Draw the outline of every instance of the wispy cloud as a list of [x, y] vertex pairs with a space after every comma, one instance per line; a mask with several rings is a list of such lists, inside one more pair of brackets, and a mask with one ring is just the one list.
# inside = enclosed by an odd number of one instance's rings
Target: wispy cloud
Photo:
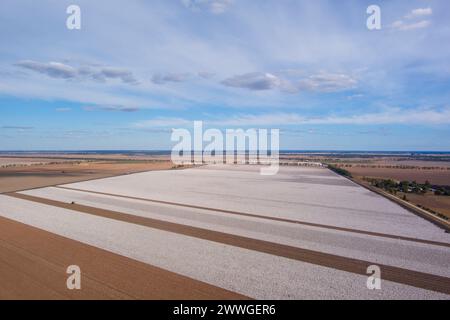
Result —
[[184, 126], [188, 125], [192, 123], [192, 121], [186, 119], [174, 117], [155, 117], [157, 118], [146, 120], [140, 121], [133, 124], [132, 127], [136, 128], [145, 129], [151, 128], [170, 127]]
[[221, 14], [225, 12], [231, 5], [233, 1], [234, 0], [181, 0], [181, 2], [185, 7], [196, 10], [206, 9], [212, 13], [215, 14]]
[[419, 108], [408, 110], [400, 108], [392, 108], [382, 112], [376, 113], [370, 113], [357, 115], [339, 116], [329, 116], [325, 117], [304, 119], [304, 123], [317, 124], [326, 124], [369, 125], [387, 125], [391, 124], [393, 125], [398, 124], [413, 125], [433, 125], [450, 124], [450, 108], [437, 109], [425, 108]]
[[244, 88], [252, 90], [269, 90], [278, 89], [284, 92], [295, 93], [302, 91], [327, 92], [335, 92], [348, 90], [354, 88], [357, 84], [357, 80], [349, 75], [343, 74], [326, 73], [324, 72], [312, 75], [309, 76], [300, 80], [283, 78], [277, 75], [269, 73], [257, 72], [234, 76], [225, 80], [221, 83], [227, 86], [240, 88]]
[[133, 75], [134, 74], [130, 71], [125, 69], [113, 67], [106, 67], [102, 68], [98, 71], [91, 74], [93, 78], [104, 81], [106, 79], [119, 79], [123, 81], [125, 83], [133, 84], [137, 84], [138, 82]]
[[156, 84], [164, 84], [170, 82], [183, 82], [187, 80], [189, 78], [190, 74], [186, 73], [167, 73], [163, 74], [159, 73], [152, 76], [152, 82]]
[[404, 17], [408, 19], [413, 19], [419, 17], [430, 16], [434, 13], [433, 12], [432, 8], [428, 7], [429, 8], [418, 8], [413, 10]]
[[336, 116], [332, 115], [328, 116], [313, 117], [304, 116], [294, 113], [282, 113], [255, 115], [244, 115], [221, 120], [215, 124], [229, 125], [266, 126], [280, 125], [278, 126], [289, 125], [380, 125], [399, 124], [412, 125], [437, 125], [450, 124], [450, 108], [437, 109], [425, 108], [420, 108], [409, 110], [404, 110], [400, 108], [391, 108], [384, 111], [376, 113], [370, 113], [355, 115]]
[[27, 130], [31, 130], [35, 128], [31, 126], [17, 126], [5, 125], [0, 127], [1, 129], [16, 130], [20, 130], [22, 131]]
[[[400, 108], [390, 108], [381, 112], [352, 115], [353, 114], [339, 116], [331, 115], [319, 116], [306, 116], [296, 113], [287, 113], [283, 112], [258, 114], [242, 114], [227, 116], [223, 116], [219, 118], [195, 119], [204, 121], [207, 125], [221, 127], [267, 127], [284, 126], [307, 125], [399, 125], [403, 124], [408, 125], [445, 125], [450, 124], [450, 108], [444, 108], [440, 109], [432, 108], [418, 108], [405, 111]], [[156, 127], [187, 127], [192, 125], [193, 121], [189, 119], [164, 117], [141, 121], [133, 124], [133, 127], [143, 128]]]
[[[417, 21], [418, 19], [422, 19], [426, 17], [432, 16], [433, 12], [432, 8], [419, 8], [411, 10], [408, 14], [403, 17], [405, 18], [396, 21], [392, 23], [391, 28], [402, 31], [407, 31], [419, 29], [423, 29], [428, 27], [431, 25], [431, 21], [428, 19]], [[414, 19], [416, 21], [410, 21]]]
[[423, 20], [418, 22], [410, 23], [405, 23], [404, 21], [400, 20], [398, 21], [397, 21], [392, 24], [392, 28], [402, 31], [408, 31], [418, 29], [428, 28], [427, 27], [432, 23], [428, 20]]
[[50, 77], [57, 78], [70, 79], [76, 77], [78, 73], [76, 69], [70, 66], [57, 62], [53, 62], [43, 63], [30, 60], [20, 61], [20, 62], [16, 63], [17, 66], [50, 76]]
[[125, 112], [135, 112], [140, 110], [140, 108], [136, 107], [123, 106], [115, 105], [98, 105], [92, 106], [94, 105], [88, 105], [90, 106], [86, 106], [82, 107], [83, 110], [89, 112], [102, 110], [105, 111], [109, 111], [118, 112], [116, 111]]
[[234, 76], [225, 80], [221, 83], [227, 86], [240, 88], [244, 88], [252, 90], [269, 90], [274, 89], [280, 87], [281, 83], [280, 79], [274, 75], [270, 73], [265, 73], [258, 72], [254, 73], [250, 73], [239, 75]]
[[349, 101], [359, 99], [364, 97], [364, 94], [355, 94], [347, 96], [347, 100], [351, 100]]
[[72, 110], [71, 108], [65, 107], [59, 107], [61, 108], [56, 108], [55, 111], [60, 112], [68, 112]]
[[214, 78], [216, 74], [212, 72], [202, 71], [203, 72], [198, 72], [198, 76], [204, 79], [210, 79]]
[[123, 82], [129, 84], [137, 84], [138, 82], [131, 71], [122, 68], [112, 67], [97, 67], [87, 66], [75, 67], [59, 62], [41, 62], [30, 60], [23, 60], [25, 61], [20, 61], [15, 64], [16, 66], [37, 72], [53, 78], [68, 79], [92, 79], [105, 82], [108, 79], [119, 79]]
[[357, 80], [350, 76], [345, 74], [322, 73], [320, 74], [313, 75], [304, 80], [300, 81], [299, 89], [311, 91], [322, 92], [335, 92], [349, 90], [355, 88], [357, 84]]

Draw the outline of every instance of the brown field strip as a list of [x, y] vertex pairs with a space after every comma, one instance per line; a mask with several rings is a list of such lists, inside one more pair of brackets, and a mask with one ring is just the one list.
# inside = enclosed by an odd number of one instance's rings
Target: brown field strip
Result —
[[424, 183], [428, 180], [431, 184], [442, 185], [448, 185], [450, 182], [450, 172], [447, 168], [430, 170], [422, 169], [402, 169], [392, 168], [350, 167], [345, 167], [343, 168], [351, 172], [353, 176], [378, 178], [385, 179], [392, 179], [400, 181], [406, 180], [411, 181], [416, 181], [419, 183]]
[[[150, 265], [134, 260], [48, 232], [14, 221], [0, 217], [0, 299], [221, 299], [247, 299], [245, 296]], [[67, 275], [66, 268], [70, 265], [78, 265], [81, 269], [81, 290], [68, 290], [66, 286]]]
[[73, 188], [60, 186], [54, 186], [57, 188], [69, 190], [115, 197], [134, 200], [144, 201], [161, 204], [197, 209], [217, 212], [249, 217], [254, 218], [274, 221], [290, 223], [314, 227], [339, 231], [348, 232], [386, 238], [434, 245], [446, 247], [450, 247], [450, 243], [447, 243], [429, 240], [394, 235], [354, 229], [334, 226], [319, 224], [296, 220], [280, 218], [262, 215], [234, 211], [208, 207], [199, 206], [166, 201], [134, 197], [115, 194]]
[[450, 278], [381, 264], [362, 260], [349, 258], [321, 252], [269, 242], [205, 229], [137, 216], [120, 212], [102, 209], [76, 204], [72, 204], [26, 195], [22, 194], [12, 193], [10, 196], [21, 199], [84, 213], [140, 225], [156, 229], [175, 233], [251, 250], [287, 258], [330, 268], [362, 275], [366, 275], [368, 266], [375, 264], [379, 266], [381, 269], [383, 279], [428, 290], [450, 294]]
[[104, 162], [97, 163], [67, 164], [62, 163], [58, 164], [51, 164], [26, 167], [22, 167], [0, 168], [0, 193], [14, 192], [58, 185], [63, 184], [100, 179], [136, 173], [158, 170], [167, 170], [172, 168], [173, 164], [169, 161], [157, 161], [159, 162], [141, 163], [128, 163], [120, 162], [116, 163]]

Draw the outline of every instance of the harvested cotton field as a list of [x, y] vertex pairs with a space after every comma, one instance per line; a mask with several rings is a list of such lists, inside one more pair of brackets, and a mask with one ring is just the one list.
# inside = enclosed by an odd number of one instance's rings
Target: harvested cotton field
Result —
[[[179, 278], [184, 281], [178, 292], [183, 292], [182, 298], [331, 299], [450, 299], [450, 234], [392, 202], [324, 168], [296, 167], [282, 167], [276, 176], [260, 176], [258, 166], [209, 165], [192, 169], [153, 171], [5, 194], [0, 196], [0, 215], [6, 221], [57, 237], [68, 247], [77, 247], [70, 263], [87, 269], [90, 279], [106, 286], [110, 280], [118, 290], [132, 297], [149, 298], [179, 298], [169, 286]], [[104, 274], [87, 263], [89, 254], [100, 266], [107, 253], [136, 269], [132, 276], [119, 267]], [[367, 267], [377, 265], [381, 271], [381, 290], [368, 290]], [[147, 287], [158, 275], [142, 268], [152, 268], [165, 275], [169, 289], [159, 286], [150, 294]], [[58, 260], [48, 250], [39, 257], [51, 261]], [[92, 285], [84, 293], [95, 297], [99, 287]], [[71, 258], [58, 262], [59, 268]], [[110, 293], [106, 298], [121, 298]], [[2, 239], [6, 244], [14, 238]], [[64, 295], [64, 289], [56, 292]]]

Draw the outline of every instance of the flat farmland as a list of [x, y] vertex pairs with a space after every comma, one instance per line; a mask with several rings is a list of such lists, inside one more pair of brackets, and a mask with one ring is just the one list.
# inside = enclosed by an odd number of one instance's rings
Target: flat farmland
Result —
[[29, 165], [44, 164], [52, 162], [56, 161], [55, 160], [50, 158], [25, 158], [5, 157], [0, 157], [0, 168], [10, 166], [18, 166]]
[[439, 169], [421, 169], [417, 168], [413, 169], [387, 168], [383, 168], [361, 167], [354, 166], [350, 167], [343, 167], [352, 173], [352, 175], [362, 177], [370, 177], [384, 179], [394, 179], [400, 181], [406, 180], [411, 181], [415, 181], [419, 183], [424, 183], [428, 180], [431, 184], [442, 185], [450, 185], [450, 171], [447, 167], [443, 167]]
[[412, 194], [406, 194], [407, 199], [412, 203], [431, 209], [444, 215], [450, 218], [450, 196], [440, 196], [432, 195], [426, 194], [428, 195]]
[[[34, 273], [36, 294], [46, 292], [49, 299], [54, 293], [70, 299], [82, 298], [64, 291], [63, 267], [69, 264], [80, 265], [89, 280], [81, 296], [113, 299], [132, 297], [155, 299], [161, 298], [302, 299], [450, 299], [450, 235], [443, 230], [386, 199], [324, 168], [282, 167], [276, 176], [260, 176], [258, 166], [237, 166], [215, 165], [188, 169], [151, 171], [10, 193], [0, 195], [0, 225], [6, 225], [5, 230], [14, 230], [2, 236], [0, 252], [5, 258], [7, 250], [16, 257], [9, 265], [8, 273], [23, 285], [7, 292], [0, 280], [0, 293], [25, 297], [26, 281], [19, 281], [32, 271], [23, 269], [23, 261], [29, 259], [47, 266], [41, 273]], [[370, 264], [381, 267], [382, 290], [367, 289], [367, 268]], [[40, 240], [38, 244], [14, 235], [32, 233]], [[168, 281], [158, 281], [163, 277]]]
[[[27, 163], [27, 166], [20, 165], [0, 168], [0, 192], [8, 192], [34, 188], [58, 184], [95, 179], [124, 174], [143, 171], [169, 169], [173, 166], [171, 162], [162, 160], [154, 161], [88, 161], [79, 161], [77, 162], [65, 160], [59, 162], [55, 159], [51, 159], [51, 163], [39, 162], [35, 159], [29, 159], [29, 163], [22, 159], [17, 164]], [[0, 158], [5, 163], [12, 163], [10, 159], [4, 158]]]

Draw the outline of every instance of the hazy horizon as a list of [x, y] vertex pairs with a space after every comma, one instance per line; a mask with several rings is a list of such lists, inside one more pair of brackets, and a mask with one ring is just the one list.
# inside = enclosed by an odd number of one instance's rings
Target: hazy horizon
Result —
[[[49, 150], [41, 149], [36, 149], [34, 150], [0, 150], [0, 153], [53, 153], [78, 153], [76, 152], [85, 153], [115, 153], [122, 152], [137, 153], [141, 152], [162, 153], [166, 153], [168, 154], [172, 152], [170, 149], [145, 149], [141, 150], [137, 149], [64, 149], [47, 149]], [[441, 154], [449, 154], [450, 151], [428, 150], [337, 150], [333, 150], [311, 149], [307, 150], [297, 149], [283, 149], [278, 152], [283, 153], [351, 153], [386, 153], [390, 154], [407, 153], [418, 153]], [[229, 150], [235, 152], [235, 150]], [[227, 150], [224, 150], [225, 153]]]

